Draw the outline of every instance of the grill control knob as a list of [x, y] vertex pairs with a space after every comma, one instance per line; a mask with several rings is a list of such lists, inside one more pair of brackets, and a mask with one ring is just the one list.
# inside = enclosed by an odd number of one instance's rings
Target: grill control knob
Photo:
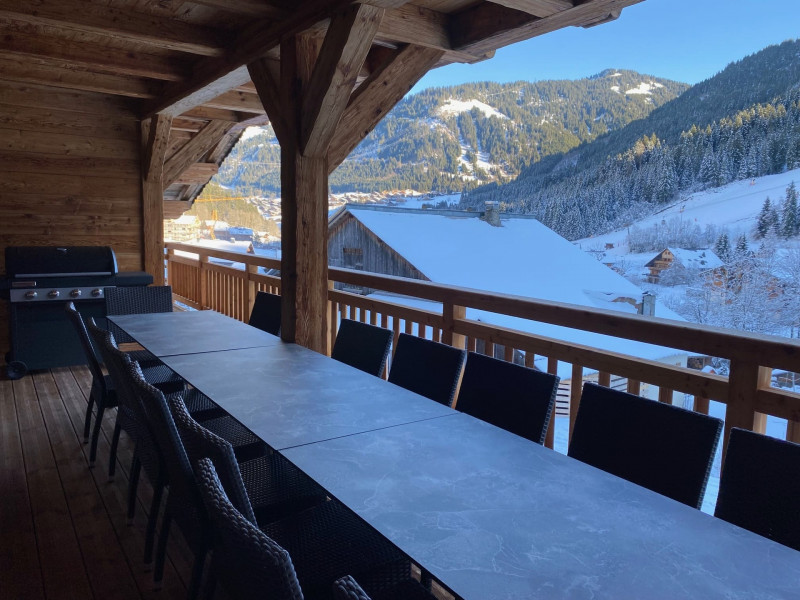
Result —
[[101, 288], [96, 288], [91, 291], [91, 295], [94, 297], [98, 297], [102, 295], [103, 291]]
[[82, 291], [79, 289], [73, 289], [70, 293], [70, 297], [75, 298], [77, 298], [81, 296], [82, 295]]
[[58, 290], [52, 290], [47, 293], [49, 298], [58, 298], [60, 295], [60, 291]]
[[25, 293], [25, 299], [30, 300], [36, 299], [38, 295], [39, 294], [35, 291], [29, 291]]

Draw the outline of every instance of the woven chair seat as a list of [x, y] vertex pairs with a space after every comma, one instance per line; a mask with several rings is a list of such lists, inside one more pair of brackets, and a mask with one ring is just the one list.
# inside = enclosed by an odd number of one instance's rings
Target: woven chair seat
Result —
[[202, 426], [228, 442], [233, 446], [237, 461], [241, 462], [253, 459], [264, 454], [266, 450], [265, 443], [230, 416], [224, 416], [203, 421]]
[[276, 453], [239, 463], [239, 467], [243, 483], [258, 524], [266, 524], [279, 520], [325, 501], [327, 496], [324, 490], [280, 455]]
[[134, 350], [126, 353], [132, 361], [139, 363], [142, 368], [157, 365], [161, 362], [154, 354], [146, 350]]
[[168, 400], [173, 397], [180, 397], [187, 409], [194, 419], [201, 421], [222, 417], [226, 415], [225, 411], [208, 397], [195, 388], [189, 388], [167, 396]]
[[435, 596], [428, 591], [417, 581], [413, 579], [408, 579], [391, 588], [375, 592], [373, 596], [368, 595], [355, 580], [351, 575], [339, 579], [334, 582], [334, 596], [336, 600], [434, 600]]
[[185, 389], [185, 381], [165, 365], [161, 364], [147, 367], [142, 366], [142, 371], [146, 381], [166, 394], [179, 391]]
[[261, 527], [262, 531], [288, 552], [294, 565], [298, 580], [305, 596], [311, 598], [323, 598], [332, 596], [332, 581], [351, 573], [371, 594], [376, 590], [389, 589], [408, 579], [410, 575], [410, 561], [391, 544], [338, 502], [333, 500], [286, 519]]

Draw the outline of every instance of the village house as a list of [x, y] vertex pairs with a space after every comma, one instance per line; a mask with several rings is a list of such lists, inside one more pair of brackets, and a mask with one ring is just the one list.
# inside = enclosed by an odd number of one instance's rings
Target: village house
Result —
[[674, 281], [680, 280], [682, 275], [692, 271], [709, 273], [714, 279], [720, 275], [724, 277], [725, 264], [713, 251], [705, 249], [693, 250], [681, 248], [666, 248], [644, 265], [650, 270], [647, 276], [647, 283], [660, 283], [663, 273], [669, 269]]
[[[645, 292], [528, 215], [499, 214], [496, 205], [490, 204], [484, 213], [450, 210], [423, 210], [346, 204], [330, 218], [328, 252], [330, 265], [503, 293], [586, 307], [607, 309], [622, 313], [657, 316], [678, 321], [685, 320], [659, 302], [653, 295]], [[687, 364], [688, 353], [671, 348], [601, 335], [569, 328], [476, 310], [467, 309], [468, 318], [545, 337], [563, 340], [575, 345], [589, 346], [683, 367]], [[559, 374], [564, 385], [571, 385], [572, 371], [569, 363], [559, 363]], [[392, 298], [392, 301], [423, 307], [432, 305], [422, 300]], [[344, 290], [372, 294], [372, 290], [342, 286]], [[536, 367], [546, 370], [546, 360], [537, 356]], [[585, 380], [596, 378], [596, 372], [585, 369]], [[618, 377], [612, 384], [622, 388], [627, 380]], [[682, 403], [683, 394], [674, 396], [673, 402]], [[643, 385], [641, 395], [648, 395], [648, 386]], [[387, 298], [385, 293], [374, 293], [374, 297]]]

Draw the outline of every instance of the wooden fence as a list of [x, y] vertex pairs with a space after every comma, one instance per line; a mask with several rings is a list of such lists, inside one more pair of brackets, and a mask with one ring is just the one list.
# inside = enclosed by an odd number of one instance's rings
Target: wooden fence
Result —
[[[532, 299], [339, 268], [329, 268], [329, 349], [335, 339], [338, 317], [354, 319], [392, 329], [396, 339], [401, 331], [492, 355], [499, 347], [506, 361], [522, 355], [525, 364], [532, 367], [536, 356], [546, 358], [547, 371], [556, 373], [560, 362], [571, 364], [571, 381], [582, 382], [586, 368], [597, 372], [598, 383], [608, 385], [613, 375], [627, 379], [628, 392], [639, 393], [643, 382], [658, 387], [658, 400], [670, 403], [674, 391], [694, 396], [694, 409], [707, 414], [710, 399], [726, 404], [725, 445], [731, 426], [765, 432], [767, 414], [788, 420], [787, 439], [800, 443], [800, 394], [771, 386], [772, 368], [800, 373], [800, 343], [792, 339], [744, 333], [657, 318]], [[280, 277], [266, 273], [281, 269], [279, 260], [176, 243], [167, 243], [168, 280], [177, 299], [192, 307], [213, 309], [246, 322], [257, 290], [280, 293]], [[730, 365], [727, 377], [531, 334], [465, 318], [469, 308], [682, 350], [691, 353], [727, 359]], [[430, 311], [390, 301], [333, 289], [334, 281], [435, 303], [442, 308]], [[570, 386], [570, 432], [579, 406], [581, 385]], [[546, 444], [552, 448], [552, 426]]]

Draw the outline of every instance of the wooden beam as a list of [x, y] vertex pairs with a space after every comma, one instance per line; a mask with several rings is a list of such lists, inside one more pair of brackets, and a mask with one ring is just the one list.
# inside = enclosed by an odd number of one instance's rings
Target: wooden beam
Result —
[[96, 73], [68, 68], [51, 61], [8, 55], [0, 58], [0, 72], [5, 80], [39, 84], [69, 89], [103, 93], [135, 98], [150, 99], [157, 97], [161, 85], [148, 80], [104, 73]]
[[264, 18], [277, 19], [285, 18], [289, 13], [290, 9], [285, 6], [279, 6], [275, 3], [261, 0], [192, 0], [194, 4], [198, 4], [204, 6], [235, 14], [247, 15]]
[[571, 26], [580, 26], [590, 23], [643, 0], [591, 0], [544, 18], [539, 18], [528, 13], [485, 2], [454, 16], [451, 22], [452, 41], [454, 49], [472, 54], [479, 54], [560, 29]]
[[313, 71], [310, 81], [303, 94], [303, 124], [300, 141], [300, 152], [305, 156], [324, 156], [355, 85], [356, 79], [368, 53], [384, 12], [380, 9], [365, 5], [354, 5], [332, 19]]
[[226, 45], [226, 40], [214, 29], [193, 25], [180, 20], [105, 6], [95, 2], [82, 1], [79, 6], [69, 2], [30, 0], [0, 0], [0, 17], [37, 25], [41, 25], [83, 33], [99, 34], [157, 47], [208, 56], [219, 56]]
[[111, 74], [143, 77], [168, 81], [176, 81], [184, 78], [187, 68], [185, 62], [166, 57], [110, 47], [102, 47], [98, 45], [52, 37], [47, 37], [7, 31], [0, 35], [0, 53], [7, 55], [24, 56], [55, 61], [65, 66], [104, 71]]
[[248, 70], [255, 86], [262, 104], [279, 141], [282, 145], [289, 142], [289, 128], [282, 110], [280, 94], [274, 70], [275, 65], [272, 60], [262, 58], [252, 62], [248, 66]]
[[163, 175], [166, 150], [169, 140], [170, 131], [173, 118], [159, 115], [154, 117], [150, 121], [147, 142], [144, 149], [144, 153], [142, 163], [142, 175], [145, 180], [152, 181], [156, 180], [161, 181]]
[[492, 3], [500, 5], [523, 12], [542, 18], [573, 8], [573, 3], [567, 0], [491, 0]]
[[196, 162], [205, 154], [216, 145], [219, 140], [231, 126], [230, 122], [218, 121], [211, 121], [207, 126], [182, 147], [165, 162], [162, 190], [172, 184], [191, 165]]
[[336, 168], [388, 112], [443, 55], [443, 51], [415, 46], [409, 46], [396, 54], [381, 67], [371, 74], [369, 78], [357, 88], [343, 114], [328, 153], [328, 167], [330, 172]]
[[263, 56], [278, 45], [281, 41], [309, 28], [316, 22], [329, 17], [337, 9], [350, 4], [353, 0], [306, 0], [293, 10], [290, 16], [278, 22], [258, 22], [246, 29], [232, 47], [231, 53], [222, 57], [205, 59], [195, 66], [194, 75], [187, 81], [170, 85], [159, 100], [146, 106], [144, 110], [144, 117], [157, 113], [168, 113], [176, 116], [248, 81], [249, 77], [247, 70], [244, 66]]
[[205, 106], [198, 106], [181, 114], [180, 117], [183, 118], [201, 121], [208, 121], [212, 120], [223, 121], [227, 121], [233, 123], [237, 123], [250, 118], [253, 115], [238, 113], [234, 111], [222, 109], [218, 109]]
[[165, 154], [172, 118], [167, 116], [158, 116], [141, 123], [142, 153], [142, 204], [144, 255], [144, 269], [153, 276], [155, 285], [164, 285], [164, 270], [163, 253], [164, 243], [163, 220], [163, 191], [162, 180]]
[[265, 110], [257, 94], [235, 91], [229, 91], [204, 103], [205, 107], [236, 111], [251, 114], [264, 114]]

